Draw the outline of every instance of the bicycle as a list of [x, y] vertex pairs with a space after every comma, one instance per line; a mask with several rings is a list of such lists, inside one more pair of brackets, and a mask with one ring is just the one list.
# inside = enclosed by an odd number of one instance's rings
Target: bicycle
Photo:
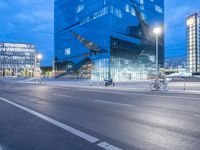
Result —
[[153, 83], [150, 84], [150, 89], [153, 90], [158, 90], [162, 89], [167, 90], [168, 89], [168, 85], [166, 81], [165, 82], [165, 78], [164, 80], [157, 80]]

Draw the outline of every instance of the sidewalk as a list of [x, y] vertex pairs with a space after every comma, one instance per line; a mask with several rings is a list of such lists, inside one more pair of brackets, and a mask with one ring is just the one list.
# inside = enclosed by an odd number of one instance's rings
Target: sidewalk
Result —
[[[41, 81], [43, 85], [59, 86], [66, 87], [78, 87], [94, 89], [110, 90], [127, 91], [150, 91], [150, 87], [148, 86], [154, 81], [152, 80], [138, 80], [126, 82], [115, 82], [115, 87], [109, 86], [111, 87], [105, 87], [103, 81], [100, 82], [88, 80], [64, 80], [48, 79], [44, 79]], [[166, 92], [173, 93], [182, 93], [187, 94], [185, 93], [192, 94], [200, 94], [200, 82], [187, 82], [180, 81], [176, 82], [168, 82], [169, 87], [168, 91], [164, 91]], [[15, 80], [8, 79], [3, 80], [5, 81], [22, 83], [35, 84], [36, 84], [36, 79], [26, 79], [22, 80], [21, 78], [20, 80], [14, 79]], [[185, 87], [185, 91], [184, 89]]]
[[[110, 90], [133, 91], [150, 91], [150, 84], [154, 81], [148, 80], [146, 81], [139, 81], [121, 82], [115, 82], [115, 87], [109, 86], [111, 87], [106, 87], [104, 86], [104, 82], [80, 82], [82, 81], [76, 82], [58, 81], [48, 82], [50, 81], [43, 81], [43, 84], [50, 85], [58, 86], [75, 87], [83, 87], [95, 89], [103, 89]], [[186, 82], [188, 83], [180, 82], [168, 82], [169, 88], [166, 92], [173, 93], [181, 93], [196, 94], [200, 94], [200, 82]], [[185, 85], [185, 90], [184, 87], [184, 83]]]

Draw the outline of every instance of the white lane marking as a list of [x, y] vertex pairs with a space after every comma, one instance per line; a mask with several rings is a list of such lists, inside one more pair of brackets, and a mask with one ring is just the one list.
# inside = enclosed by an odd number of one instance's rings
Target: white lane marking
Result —
[[154, 97], [160, 97], [171, 98], [184, 99], [196, 100], [200, 100], [200, 98], [195, 98], [187, 97], [173, 96], [167, 96], [155, 95], [141, 94], [137, 94], [139, 93], [135, 94], [136, 95], [142, 95]]
[[46, 85], [53, 88], [65, 90], [69, 90], [71, 89], [64, 86], [60, 86], [62, 87], [55, 85], [44, 84]]
[[199, 114], [195, 114], [192, 116], [199, 117], [200, 117], [200, 115]]
[[50, 123], [67, 131], [83, 139], [92, 143], [95, 143], [96, 142], [100, 140], [83, 132], [73, 128], [58, 121], [44, 115], [40, 113], [25, 107], [11, 101], [0, 97], [0, 101], [1, 100], [14, 106], [29, 113], [42, 119]]
[[0, 145], [0, 150], [4, 150], [3, 149]]
[[200, 100], [200, 98], [196, 98], [186, 97], [175, 96], [171, 96], [157, 95], [144, 94], [138, 93], [123, 92], [114, 92], [109, 90], [107, 91], [99, 90], [95, 90], [91, 89], [93, 90], [85, 89], [78, 89], [81, 91], [93, 91], [105, 93], [109, 93], [120, 94], [129, 95], [127, 94], [136, 95], [148, 96], [149, 98], [149, 96], [152, 97], [160, 97], [171, 98], [184, 99], [199, 100]]
[[95, 99], [96, 102], [104, 103], [116, 105], [129, 107], [133, 107], [133, 105], [120, 103], [107, 101], [101, 100], [97, 100]]
[[122, 150], [122, 149], [109, 144], [110, 143], [102, 142], [98, 144], [98, 146], [104, 149], [109, 150]]
[[108, 145], [110, 146], [106, 147], [106, 150], [123, 150], [120, 148], [116, 147], [112, 145]]
[[102, 142], [96, 145], [100, 146], [98, 147], [104, 148], [110, 145], [108, 144], [110, 143]]
[[56, 93], [53, 93], [53, 95], [64, 97], [70, 98], [71, 97], [73, 96], [60, 94]]
[[121, 92], [109, 91], [97, 90], [91, 89], [93, 90], [87, 89], [77, 89], [80, 91], [92, 91], [106, 93], [104, 92], [108, 93], [119, 94], [125, 94], [125, 95], [130, 93]]
[[[99, 142], [100, 141], [99, 139], [88, 134], [71, 127], [58, 121], [51, 118], [40, 113], [25, 107], [11, 101], [4, 98], [0, 97], [0, 100], [9, 104], [18, 108], [27, 112], [44, 120], [50, 123], [67, 131], [87, 141], [93, 143]], [[117, 147], [113, 145], [108, 144], [104, 149], [109, 150], [122, 150], [122, 149]], [[2, 150], [1, 147], [0, 145], [0, 150]], [[99, 146], [98, 144], [97, 146]]]

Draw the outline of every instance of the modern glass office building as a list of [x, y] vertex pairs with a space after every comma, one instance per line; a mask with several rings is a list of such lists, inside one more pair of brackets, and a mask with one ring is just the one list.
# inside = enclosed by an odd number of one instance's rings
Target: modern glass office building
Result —
[[32, 76], [35, 68], [36, 66], [36, 50], [34, 45], [30, 44], [9, 43], [0, 43], [0, 72], [1, 76], [13, 76], [23, 72], [24, 71], [26, 71], [30, 73], [30, 76]]
[[195, 13], [195, 14], [188, 16], [186, 21], [187, 27], [187, 67], [189, 68], [187, 68], [190, 73], [193, 73], [200, 72], [200, 20], [199, 13]]
[[[95, 80], [102, 80], [107, 78], [111, 78], [117, 81], [140, 79], [145, 79], [154, 74], [155, 70], [155, 36], [152, 31], [155, 26], [159, 26], [164, 27], [164, 0], [55, 0], [55, 69], [57, 73], [61, 73], [56, 77], [77, 78], [85, 78]], [[159, 40], [159, 63], [161, 67], [164, 65], [164, 34], [161, 34]]]

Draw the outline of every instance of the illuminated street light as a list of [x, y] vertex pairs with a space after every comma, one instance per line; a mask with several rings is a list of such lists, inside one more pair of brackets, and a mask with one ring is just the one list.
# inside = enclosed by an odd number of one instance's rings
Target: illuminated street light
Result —
[[159, 68], [158, 57], [158, 48], [159, 50], [158, 37], [160, 33], [161, 35], [162, 29], [159, 27], [157, 27], [153, 29], [153, 32], [156, 36], [156, 81], [158, 81], [159, 72]]
[[37, 58], [39, 61], [43, 58], [42, 54], [38, 54], [37, 57]]
[[[40, 83], [41, 85], [41, 61], [43, 57], [42, 54], [37, 54], [38, 67], [40, 71], [39, 70], [40, 74], [39, 72]], [[37, 84], [37, 79], [36, 82]]]
[[161, 33], [162, 31], [163, 30], [159, 27], [155, 27], [157, 28], [154, 28], [153, 32], [157, 35]]
[[42, 54], [37, 54], [38, 67], [39, 69], [40, 67], [41, 59], [43, 58]]

